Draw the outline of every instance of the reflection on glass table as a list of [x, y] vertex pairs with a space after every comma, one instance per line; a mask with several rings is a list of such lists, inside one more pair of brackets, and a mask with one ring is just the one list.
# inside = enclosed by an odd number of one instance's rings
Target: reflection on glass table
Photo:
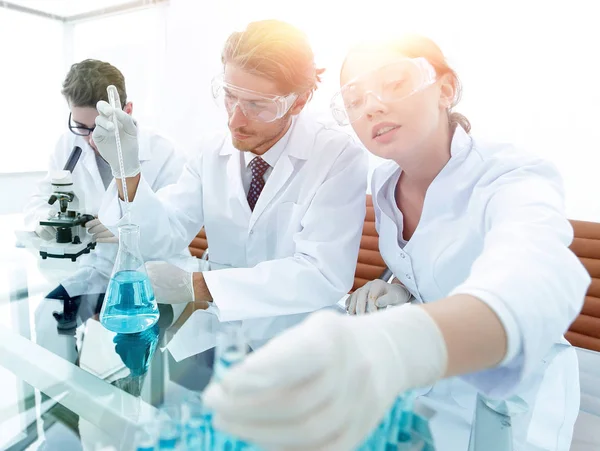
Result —
[[151, 360], [155, 352], [159, 336], [159, 327], [156, 325], [142, 332], [131, 334], [116, 334], [113, 340], [115, 344], [115, 349], [123, 362], [129, 369], [132, 377], [138, 377], [144, 375], [147, 371]]

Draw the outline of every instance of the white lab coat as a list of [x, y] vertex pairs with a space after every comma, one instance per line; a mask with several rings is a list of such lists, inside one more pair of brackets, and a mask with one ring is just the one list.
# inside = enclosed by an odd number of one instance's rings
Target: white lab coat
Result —
[[390, 194], [390, 184], [395, 186], [401, 171], [395, 162], [387, 162], [375, 171], [371, 182], [381, 254], [388, 266], [419, 302], [432, 302], [453, 294], [470, 294], [481, 299], [502, 316], [508, 312], [516, 321], [522, 344], [516, 358], [497, 368], [440, 382], [424, 398], [441, 412], [447, 412], [464, 427], [433, 422], [437, 451], [466, 450], [477, 391], [490, 397], [518, 396], [527, 403], [529, 412], [513, 417], [514, 450], [568, 450], [579, 405], [578, 367], [575, 352], [562, 336], [581, 309], [590, 278], [576, 256], [568, 249], [573, 237], [573, 231], [564, 214], [562, 181], [556, 169], [545, 161], [518, 151], [509, 146], [491, 145], [476, 142], [459, 126], [452, 141], [450, 160], [434, 180], [427, 192], [421, 218], [415, 233], [403, 248], [398, 243], [398, 224], [393, 220], [394, 196]]
[[[48, 173], [40, 183], [24, 210], [25, 224], [27, 229], [34, 230], [41, 219], [46, 219], [50, 210], [55, 211], [57, 207], [48, 205], [48, 199], [52, 191], [51, 173], [56, 170], [62, 170], [74, 146], [79, 146], [83, 152], [72, 174], [73, 190], [78, 198], [84, 202], [86, 213], [97, 216], [104, 196], [107, 191], [104, 186], [97, 165], [93, 149], [87, 143], [84, 138], [67, 132], [59, 140], [49, 160]], [[172, 144], [166, 139], [154, 133], [140, 129], [139, 136], [139, 151], [142, 173], [153, 191], [176, 182], [181, 173], [184, 163], [183, 157], [176, 152]], [[104, 293], [111, 274], [118, 244], [98, 243], [95, 250], [87, 255], [83, 255], [77, 259], [78, 270], [62, 283], [71, 297], [86, 293]], [[114, 179], [110, 185], [115, 184]]]
[[[141, 227], [142, 252], [146, 258], [163, 259], [185, 248], [204, 225], [210, 249], [211, 268], [224, 268], [203, 273], [222, 322], [304, 313], [334, 305], [352, 287], [365, 213], [367, 159], [365, 151], [347, 134], [319, 123], [303, 112], [293, 123], [288, 142], [269, 177], [253, 211], [249, 207], [242, 183], [240, 163], [241, 153], [233, 147], [228, 133], [211, 140], [188, 162], [178, 183], [153, 194], [143, 175], [131, 208], [131, 219]], [[104, 224], [115, 225], [121, 217], [121, 210], [115, 190], [112, 200], [102, 206], [100, 217]]]

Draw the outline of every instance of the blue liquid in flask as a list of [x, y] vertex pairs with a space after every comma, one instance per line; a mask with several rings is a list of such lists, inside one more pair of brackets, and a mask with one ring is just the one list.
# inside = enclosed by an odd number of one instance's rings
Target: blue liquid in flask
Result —
[[109, 283], [105, 300], [106, 306], [105, 310], [101, 316], [101, 323], [109, 330], [119, 333], [135, 333], [144, 331], [155, 324], [159, 318], [159, 312], [154, 297], [154, 293], [147, 275], [141, 272], [132, 270], [123, 270], [114, 274]]

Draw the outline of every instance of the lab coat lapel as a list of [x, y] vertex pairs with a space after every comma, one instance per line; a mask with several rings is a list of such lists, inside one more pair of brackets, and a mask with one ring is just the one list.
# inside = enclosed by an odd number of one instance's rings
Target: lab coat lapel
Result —
[[391, 178], [400, 170], [398, 166], [395, 162], [389, 161], [378, 167], [376, 177], [373, 177], [372, 186], [372, 196], [374, 207], [393, 220], [395, 218], [384, 200], [385, 196], [385, 191]]
[[220, 155], [223, 158], [227, 158], [226, 169], [228, 186], [226, 190], [230, 193], [228, 197], [237, 200], [241, 205], [243, 211], [249, 219], [251, 212], [246, 196], [241, 177], [240, 152], [232, 146], [230, 138], [224, 142]]
[[285, 185], [294, 172], [294, 161], [307, 159], [309, 152], [314, 146], [314, 134], [310, 134], [307, 128], [307, 123], [302, 116], [298, 117], [290, 136], [286, 147], [276, 164], [263, 189], [256, 204], [250, 220], [250, 229], [254, 226], [257, 221], [277, 195]]
[[291, 161], [289, 156], [285, 151], [276, 164], [262, 191], [256, 204], [250, 220], [250, 227], [251, 229], [262, 214], [273, 199], [285, 184], [293, 172], [294, 166]]
[[88, 173], [98, 193], [99, 192], [104, 192], [105, 188], [97, 166], [94, 151], [92, 148], [86, 145], [83, 149], [82, 156], [78, 164]]

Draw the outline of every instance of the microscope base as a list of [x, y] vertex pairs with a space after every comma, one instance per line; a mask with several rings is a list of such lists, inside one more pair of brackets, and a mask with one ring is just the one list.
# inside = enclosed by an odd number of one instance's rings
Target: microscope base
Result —
[[62, 244], [42, 245], [39, 251], [40, 255], [44, 260], [48, 258], [71, 259], [74, 263], [77, 258], [84, 254], [88, 254], [95, 248], [96, 244], [95, 242], [87, 242], [89, 243], [73, 244], [70, 243], [66, 244]]

